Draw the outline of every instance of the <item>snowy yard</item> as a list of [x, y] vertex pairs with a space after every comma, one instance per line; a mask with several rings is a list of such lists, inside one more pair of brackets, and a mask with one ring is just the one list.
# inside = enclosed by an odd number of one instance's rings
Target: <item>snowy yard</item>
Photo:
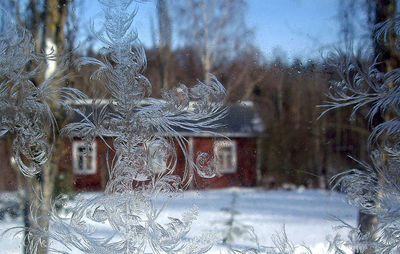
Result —
[[[304, 244], [311, 247], [316, 253], [323, 253], [327, 247], [326, 236], [335, 234], [334, 226], [339, 224], [329, 218], [333, 215], [353, 225], [356, 223], [357, 210], [346, 203], [343, 195], [335, 193], [317, 190], [309, 190], [287, 191], [282, 190], [268, 191], [256, 189], [230, 188], [221, 190], [201, 191], [193, 191], [185, 192], [183, 197], [172, 201], [164, 212], [162, 217], [166, 220], [168, 216], [179, 217], [185, 211], [196, 205], [199, 209], [199, 217], [192, 226], [190, 236], [195, 236], [214, 228], [224, 236], [228, 231], [226, 226], [230, 217], [228, 210], [233, 208], [238, 213], [234, 216], [236, 225], [252, 226], [261, 245], [272, 246], [271, 236], [282, 231], [284, 225], [289, 239], [296, 244]], [[20, 237], [13, 238], [12, 233], [7, 233], [0, 238], [1, 254], [20, 253]], [[22, 222], [8, 217], [0, 223], [0, 232], [10, 227], [18, 225]], [[236, 237], [233, 246], [255, 246], [252, 242], [243, 237]], [[225, 247], [221, 245], [213, 248], [209, 253], [218, 253]], [[107, 226], [102, 232], [107, 233]]]

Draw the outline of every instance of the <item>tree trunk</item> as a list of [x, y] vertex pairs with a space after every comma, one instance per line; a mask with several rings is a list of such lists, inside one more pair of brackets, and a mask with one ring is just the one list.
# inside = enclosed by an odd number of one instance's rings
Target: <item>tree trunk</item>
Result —
[[[23, 204], [24, 224], [25, 228], [29, 228], [28, 232], [35, 232], [35, 227], [40, 227], [40, 230], [47, 231], [49, 226], [48, 213], [51, 206], [51, 201], [54, 188], [55, 178], [58, 172], [58, 167], [60, 158], [61, 140], [57, 138], [59, 134], [55, 133], [55, 139], [49, 139], [50, 145], [53, 145], [53, 154], [45, 165], [43, 165], [42, 170], [39, 174], [32, 178], [24, 180], [25, 185], [21, 192], [23, 199]], [[29, 0], [29, 7], [32, 14], [32, 19], [27, 21], [26, 27], [31, 30], [35, 44], [35, 48], [36, 52], [59, 53], [63, 51], [64, 35], [64, 31], [67, 20], [67, 14], [69, 0], [44, 0], [42, 3], [35, 0]], [[57, 66], [56, 61], [48, 61], [45, 75], [36, 76], [33, 81], [37, 86], [52, 74]], [[48, 243], [45, 235], [35, 236], [36, 237], [41, 237], [42, 244], [39, 244], [36, 250], [36, 254], [46, 254], [48, 249]], [[24, 253], [30, 253], [35, 250], [27, 248], [28, 245], [27, 238], [25, 238], [24, 246]], [[57, 111], [54, 116], [58, 119], [64, 118]], [[36, 207], [37, 211], [29, 211], [31, 207]], [[34, 214], [35, 218], [29, 217]], [[38, 225], [34, 224], [36, 220]], [[43, 25], [43, 29], [39, 28]]]
[[[374, 38], [374, 45], [375, 55], [378, 59], [379, 65], [378, 63], [377, 67], [380, 71], [385, 73], [390, 71], [395, 68], [399, 67], [400, 60], [398, 52], [396, 46], [396, 35], [392, 28], [388, 33], [386, 38]], [[395, 17], [396, 13], [396, 0], [375, 0], [375, 25]], [[366, 214], [362, 212], [359, 212], [358, 221], [361, 233], [365, 235], [371, 235], [369, 240], [373, 241], [376, 237], [374, 232], [378, 226], [379, 221], [377, 215], [370, 214]], [[384, 121], [384, 119], [379, 119], [379, 117], [374, 120], [374, 126], [378, 125]], [[375, 249], [370, 248], [361, 253], [367, 254], [375, 253]], [[389, 113], [384, 116], [386, 118], [390, 118]], [[360, 253], [362, 252], [355, 252]]]
[[161, 87], [166, 89], [169, 88], [169, 65], [171, 57], [171, 38], [172, 34], [171, 27], [171, 22], [168, 11], [168, 6], [166, 0], [157, 0], [157, 7], [159, 26], [159, 54], [160, 62], [159, 69], [161, 81]]
[[208, 23], [209, 23], [207, 10], [205, 1], [202, 1], [201, 5], [202, 11], [202, 16], [203, 28], [204, 38], [203, 53], [202, 58], [201, 58], [204, 71], [204, 79], [206, 84], [209, 84], [210, 80], [210, 78], [208, 74], [211, 73], [212, 62], [211, 57], [211, 53], [209, 33], [209, 28]]

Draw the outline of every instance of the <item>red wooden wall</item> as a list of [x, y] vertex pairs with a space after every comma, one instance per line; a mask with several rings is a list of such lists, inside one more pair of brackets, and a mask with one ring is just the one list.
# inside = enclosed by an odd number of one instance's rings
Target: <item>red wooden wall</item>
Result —
[[[234, 186], [255, 186], [256, 182], [256, 162], [257, 150], [255, 138], [231, 138], [236, 142], [237, 152], [237, 169], [235, 173], [225, 174], [211, 178], [202, 178], [195, 171], [193, 183], [188, 188], [197, 189], [220, 188]], [[108, 149], [110, 166], [114, 154], [101, 139], [97, 139], [97, 169], [95, 174], [89, 175], [79, 175], [73, 174], [72, 163], [72, 142], [66, 138], [63, 151], [64, 157], [60, 162], [60, 174], [68, 178], [66, 181], [73, 185], [71, 189], [89, 191], [99, 191], [104, 189], [108, 178], [108, 172], [106, 159]], [[9, 159], [9, 153], [5, 139], [0, 139], [0, 167], [2, 178], [0, 184], [0, 190], [16, 190], [16, 177], [15, 172], [10, 166]], [[218, 139], [203, 137], [192, 137], [191, 140], [193, 154], [195, 155], [199, 152], [206, 152], [212, 155], [213, 153], [214, 141]], [[177, 154], [178, 158], [177, 167], [174, 174], [183, 177], [185, 166], [185, 160], [182, 152], [177, 146]], [[111, 139], [106, 139], [107, 143], [111, 146]]]
[[[235, 173], [224, 174], [211, 178], [202, 178], [195, 172], [194, 177], [194, 181], [190, 184], [189, 188], [194, 189], [203, 189], [220, 188], [234, 186], [256, 186], [256, 157], [257, 155], [256, 138], [232, 138], [231, 140], [236, 141], [237, 153], [237, 169]], [[83, 190], [100, 190], [104, 189], [107, 178], [108, 178], [106, 162], [106, 156], [107, 146], [99, 138], [97, 141], [97, 152], [98, 156], [97, 161], [97, 170], [96, 174], [90, 175], [74, 175], [74, 184], [76, 189]], [[206, 152], [213, 155], [214, 141], [218, 139], [210, 138], [193, 137], [191, 138], [193, 155], [195, 155], [199, 152]], [[174, 173], [175, 174], [183, 177], [185, 168], [185, 159], [182, 151], [177, 145], [177, 155], [178, 159], [177, 163], [177, 167]], [[68, 167], [71, 173], [72, 171], [72, 150], [71, 143], [68, 143], [69, 150], [68, 157], [69, 155], [68, 161], [70, 161]], [[111, 160], [114, 154], [110, 153], [108, 158]], [[110, 145], [112, 140], [107, 140]]]
[[0, 173], [1, 177], [0, 182], [0, 190], [3, 191], [13, 191], [17, 190], [17, 180], [16, 171], [11, 167], [10, 160], [10, 153], [13, 151], [9, 151], [9, 147], [11, 150], [11, 142], [10, 140], [7, 144], [7, 139], [5, 138], [0, 138]]
[[[256, 186], [256, 154], [257, 150], [256, 143], [256, 139], [252, 138], [232, 138], [231, 140], [236, 142], [237, 152], [237, 169], [235, 173], [227, 173], [211, 178], [202, 178], [195, 172], [195, 180], [192, 186], [193, 188], [198, 189], [219, 188], [235, 186]], [[193, 154], [195, 155], [199, 152], [206, 152], [213, 155], [214, 139], [208, 138], [192, 138], [193, 150]]]

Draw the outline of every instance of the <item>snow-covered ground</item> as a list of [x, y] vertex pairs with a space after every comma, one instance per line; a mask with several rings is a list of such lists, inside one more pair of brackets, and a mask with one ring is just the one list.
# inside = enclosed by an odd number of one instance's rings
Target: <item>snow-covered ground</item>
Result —
[[[336, 216], [348, 223], [354, 225], [356, 221], [357, 210], [347, 204], [343, 195], [337, 193], [318, 190], [305, 190], [289, 191], [279, 190], [269, 191], [258, 189], [230, 188], [226, 189], [203, 191], [189, 191], [184, 193], [183, 197], [171, 201], [163, 215], [166, 221], [168, 216], [179, 218], [182, 213], [196, 205], [199, 209], [199, 217], [192, 226], [190, 236], [195, 236], [211, 229], [216, 229], [224, 235], [227, 230], [226, 225], [231, 215], [227, 210], [232, 208], [237, 211], [234, 224], [244, 228], [248, 226], [253, 227], [261, 245], [272, 246], [271, 236], [281, 232], [284, 226], [288, 237], [294, 243], [300, 245], [304, 244], [312, 248], [315, 253], [324, 253], [327, 247], [326, 237], [332, 236], [337, 232], [334, 227], [339, 224], [329, 218]], [[12, 233], [7, 233], [0, 238], [0, 253], [8, 254], [21, 253], [20, 246], [21, 240], [20, 236], [14, 237]], [[21, 219], [17, 220], [8, 217], [0, 222], [0, 233], [12, 226], [21, 225]], [[247, 239], [246, 235], [235, 237], [234, 245], [241, 246], [254, 246], [254, 242]], [[213, 248], [210, 253], [224, 253], [224, 245], [218, 245]], [[345, 236], [346, 232], [341, 232]]]

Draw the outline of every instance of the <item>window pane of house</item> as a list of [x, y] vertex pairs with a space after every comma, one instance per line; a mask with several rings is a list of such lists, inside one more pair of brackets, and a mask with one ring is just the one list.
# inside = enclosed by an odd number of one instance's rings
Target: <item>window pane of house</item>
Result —
[[231, 140], [232, 141], [215, 141], [214, 144], [214, 155], [216, 156], [217, 162], [217, 170], [221, 173], [235, 173], [237, 168], [236, 161], [237, 163], [236, 145], [235, 141]]
[[83, 141], [76, 140], [72, 141], [72, 158], [73, 172], [77, 174], [86, 175], [96, 174], [96, 168], [97, 164], [95, 159], [92, 158], [97, 158], [98, 154], [97, 153], [97, 144], [94, 142], [90, 144], [90, 147], [87, 147], [87, 144]]

